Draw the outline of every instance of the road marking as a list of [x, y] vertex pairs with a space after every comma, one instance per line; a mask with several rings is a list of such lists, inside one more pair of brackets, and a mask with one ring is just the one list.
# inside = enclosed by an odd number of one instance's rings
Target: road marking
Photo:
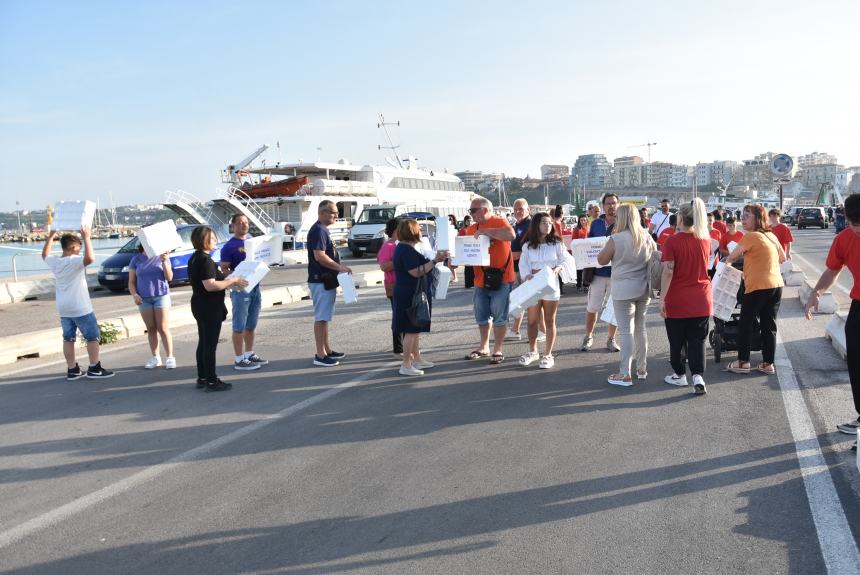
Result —
[[340, 384], [271, 415], [265, 417], [225, 435], [183, 453], [164, 462], [147, 468], [128, 477], [29, 520], [17, 526], [0, 533], [0, 549], [7, 547], [26, 537], [55, 525], [91, 507], [137, 487], [157, 477], [182, 465], [202, 458], [212, 452], [266, 427], [315, 405], [384, 371], [396, 366], [400, 362], [389, 362], [384, 365], [369, 371], [347, 382]]
[[[819, 277], [824, 271], [813, 264], [805, 257], [798, 254], [792, 254], [792, 259], [797, 258], [803, 260], [808, 267]], [[850, 291], [844, 287], [838, 281], [833, 285], [846, 294], [850, 294]], [[840, 279], [845, 276], [840, 275]]]
[[791, 363], [779, 334], [777, 334], [775, 365], [786, 412], [794, 441], [799, 465], [825, 565], [829, 575], [846, 575], [860, 573], [860, 554], [831, 477], [829, 468], [822, 454], [817, 435]]

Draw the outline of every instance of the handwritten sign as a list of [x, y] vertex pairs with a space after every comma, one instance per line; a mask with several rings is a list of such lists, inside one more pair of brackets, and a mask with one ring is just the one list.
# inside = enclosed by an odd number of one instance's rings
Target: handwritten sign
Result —
[[604, 267], [597, 262], [597, 256], [605, 246], [609, 237], [596, 237], [594, 238], [579, 239], [571, 241], [571, 246], [572, 254], [576, 262], [577, 269], [592, 268], [599, 268]]
[[452, 258], [452, 264], [457, 265], [484, 266], [490, 266], [490, 257], [489, 252], [490, 238], [487, 236], [481, 236], [476, 239], [472, 236], [457, 236], [455, 239], [455, 250], [456, 254]]
[[275, 264], [281, 264], [283, 255], [282, 235], [265, 235], [247, 238], [244, 245], [247, 260], [262, 262], [270, 265]]

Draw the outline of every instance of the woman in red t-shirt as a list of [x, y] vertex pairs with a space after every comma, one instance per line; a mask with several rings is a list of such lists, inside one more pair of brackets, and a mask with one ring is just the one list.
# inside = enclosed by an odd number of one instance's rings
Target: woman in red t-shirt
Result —
[[793, 236], [788, 226], [782, 223], [781, 222], [781, 213], [778, 208], [774, 208], [768, 211], [769, 224], [772, 232], [777, 238], [785, 253], [786, 258], [790, 259], [790, 252], [791, 244], [793, 241]]
[[705, 341], [708, 335], [709, 319], [713, 312], [711, 288], [707, 267], [711, 246], [705, 207], [701, 199], [697, 198], [690, 204], [682, 204], [677, 215], [677, 233], [667, 239], [661, 251], [663, 266], [661, 281], [661, 314], [664, 318], [670, 346], [670, 362], [674, 372], [664, 378], [664, 382], [678, 386], [687, 386], [686, 370], [681, 358], [681, 352], [685, 344], [687, 349], [687, 362], [690, 368], [695, 394], [707, 393], [703, 376], [705, 368]]
[[[589, 221], [587, 216], [581, 213], [578, 217], [578, 222], [576, 227], [572, 232], [572, 240], [585, 239], [588, 237], [589, 229]], [[582, 279], [583, 275], [583, 270], [578, 268], [577, 273], [577, 285], [576, 283], [577, 290], [581, 290], [584, 288]]]

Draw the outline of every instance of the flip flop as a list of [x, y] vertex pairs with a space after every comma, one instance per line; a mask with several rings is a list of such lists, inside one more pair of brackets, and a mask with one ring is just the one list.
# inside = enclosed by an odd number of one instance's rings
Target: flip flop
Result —
[[764, 364], [758, 364], [757, 368], [756, 369], [762, 373], [769, 375], [775, 375], [775, 369], [772, 363], [768, 366], [764, 368]]
[[494, 353], [491, 358], [490, 363], [492, 365], [496, 365], [500, 364], [504, 361], [505, 357], [504, 354], [500, 353]]
[[751, 370], [749, 367], [745, 368], [740, 367], [741, 363], [738, 361], [732, 361], [725, 369], [725, 371], [734, 373], [743, 374], [749, 374]]
[[490, 355], [489, 352], [484, 352], [480, 350], [473, 350], [463, 358], [466, 360], [473, 360], [484, 357], [488, 357]]

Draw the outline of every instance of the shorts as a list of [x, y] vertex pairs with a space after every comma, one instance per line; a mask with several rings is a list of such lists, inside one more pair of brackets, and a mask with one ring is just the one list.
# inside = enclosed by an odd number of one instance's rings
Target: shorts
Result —
[[142, 303], [138, 306], [139, 310], [158, 308], [169, 308], [173, 305], [169, 293], [161, 296], [142, 297]]
[[475, 286], [474, 299], [473, 298], [476, 323], [480, 326], [487, 325], [492, 318], [493, 326], [503, 326], [507, 324], [509, 308], [509, 297], [513, 287], [513, 283], [506, 283], [501, 285], [498, 290], [489, 290]]
[[238, 333], [245, 331], [254, 331], [257, 325], [261, 306], [261, 291], [257, 286], [249, 293], [245, 293], [241, 291], [232, 291], [230, 294], [232, 305], [232, 328], [233, 332]]
[[63, 334], [63, 340], [69, 342], [74, 342], [76, 339], [76, 331], [79, 330], [87, 342], [100, 341], [100, 330], [94, 313], [92, 312], [83, 316], [73, 318], [67, 317], [60, 317]]
[[308, 282], [308, 286], [311, 294], [314, 310], [314, 320], [328, 322], [332, 321], [335, 305], [336, 295], [337, 289], [326, 290], [323, 283], [318, 283]]
[[610, 293], [611, 283], [611, 277], [601, 276], [595, 275], [591, 283], [588, 291], [586, 312], [591, 313], [599, 313], [603, 308]]

